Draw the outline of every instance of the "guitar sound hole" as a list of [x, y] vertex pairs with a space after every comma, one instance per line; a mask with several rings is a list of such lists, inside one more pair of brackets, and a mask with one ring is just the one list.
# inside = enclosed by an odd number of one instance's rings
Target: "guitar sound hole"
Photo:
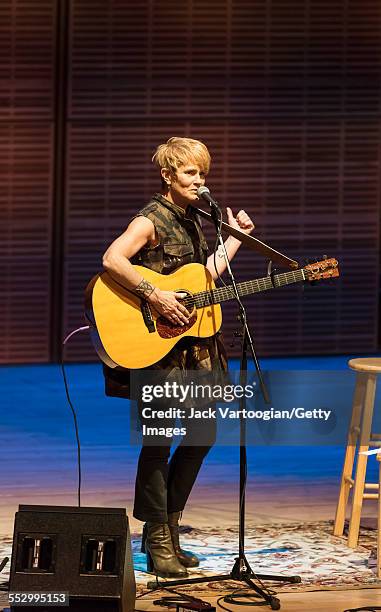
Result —
[[188, 310], [189, 314], [193, 314], [194, 308], [195, 310], [195, 305], [194, 298], [191, 296], [184, 298], [177, 301], [180, 301], [183, 305]]

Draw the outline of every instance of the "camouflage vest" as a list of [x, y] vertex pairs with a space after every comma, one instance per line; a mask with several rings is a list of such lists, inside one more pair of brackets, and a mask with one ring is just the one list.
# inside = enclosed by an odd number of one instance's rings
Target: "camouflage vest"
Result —
[[[150, 219], [153, 223], [157, 232], [158, 242], [157, 246], [145, 246], [136, 255], [130, 259], [131, 263], [144, 266], [162, 274], [167, 274], [188, 263], [201, 263], [206, 266], [208, 246], [201, 228], [198, 216], [191, 211], [187, 214], [185, 210], [171, 203], [159, 194], [155, 194], [151, 201], [134, 216], [144, 216]], [[227, 357], [223, 346], [221, 334], [208, 338], [183, 338], [165, 357], [151, 368], [165, 370], [180, 369], [212, 371], [216, 373], [227, 371]], [[118, 367], [113, 369], [103, 364], [105, 379], [105, 393], [110, 396], [128, 398], [130, 391], [130, 371]]]
[[199, 218], [192, 211], [188, 212], [171, 203], [158, 193], [151, 200], [135, 217], [144, 216], [150, 219], [155, 227], [159, 243], [155, 246], [146, 245], [131, 259], [131, 263], [144, 266], [162, 274], [169, 274], [181, 266], [194, 262], [206, 264], [208, 246], [202, 230]]

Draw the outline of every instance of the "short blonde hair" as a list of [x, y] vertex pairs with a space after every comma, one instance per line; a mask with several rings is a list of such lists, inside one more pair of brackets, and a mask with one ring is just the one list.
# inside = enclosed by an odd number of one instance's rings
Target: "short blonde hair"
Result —
[[211, 157], [207, 148], [201, 141], [189, 138], [177, 137], [171, 137], [167, 142], [159, 145], [153, 155], [152, 160], [160, 170], [167, 167], [173, 174], [181, 166], [191, 163], [196, 163], [205, 174], [208, 174], [210, 167]]

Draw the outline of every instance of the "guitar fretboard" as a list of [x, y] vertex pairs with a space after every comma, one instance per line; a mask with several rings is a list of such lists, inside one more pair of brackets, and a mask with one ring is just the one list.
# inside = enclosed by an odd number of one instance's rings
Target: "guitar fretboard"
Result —
[[[305, 280], [305, 276], [303, 268], [298, 270], [292, 271], [243, 282], [237, 284], [238, 293], [240, 297], [257, 293], [267, 290], [298, 282]], [[220, 303], [234, 298], [235, 294], [231, 284], [208, 291], [199, 292], [193, 296], [194, 303], [196, 308], [202, 308], [212, 304]]]

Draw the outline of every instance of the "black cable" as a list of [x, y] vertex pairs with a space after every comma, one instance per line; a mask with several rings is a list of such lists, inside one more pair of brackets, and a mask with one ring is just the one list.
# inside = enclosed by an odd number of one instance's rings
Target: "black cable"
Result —
[[[263, 606], [268, 604], [259, 594], [254, 594], [252, 589], [250, 593], [241, 592], [233, 593], [232, 594], [223, 596], [224, 601], [233, 605], [256, 606]], [[236, 601], [235, 598], [244, 598], [245, 600], [249, 599], [256, 598], [260, 599], [260, 601]], [[272, 592], [267, 589], [265, 589], [270, 598], [277, 593], [276, 592]]]
[[[228, 288], [220, 274], [217, 267], [216, 256], [217, 249], [220, 241], [222, 226], [222, 212], [220, 208], [214, 210], [219, 214], [217, 233], [214, 250], [214, 267], [219, 280], [224, 287]], [[241, 322], [243, 327], [246, 327], [246, 313], [238, 292], [238, 288], [233, 284], [231, 286], [234, 298], [238, 304], [240, 313]], [[245, 496], [247, 479], [247, 459], [246, 459], [243, 485], [241, 497], [239, 501], [240, 512], [243, 506]], [[252, 569], [252, 576], [257, 580], [261, 587], [269, 596], [276, 595], [276, 592], [269, 589], [266, 586]], [[263, 605], [263, 602], [245, 602], [245, 605], [251, 606], [256, 605]], [[242, 546], [241, 535], [239, 532], [239, 547], [241, 551]], [[240, 602], [235, 602], [231, 600], [230, 602], [234, 605], [244, 605]], [[222, 597], [219, 601], [225, 597], [231, 597], [236, 595], [232, 594], [227, 596]], [[230, 611], [230, 609], [220, 605], [224, 609]]]
[[[217, 245], [220, 240], [222, 224], [222, 211], [218, 208], [219, 216], [219, 225], [215, 244], [214, 257], [214, 266], [220, 282], [227, 288], [226, 284], [219, 274], [216, 263], [216, 253]], [[237, 302], [239, 307], [242, 326], [246, 326], [246, 315], [244, 307], [240, 299], [238, 292], [236, 294], [234, 285], [231, 286], [234, 294], [234, 298]], [[247, 459], [245, 465], [245, 469], [242, 493], [239, 505], [241, 511], [242, 509], [245, 497], [247, 478]], [[252, 573], [253, 577], [257, 580], [261, 587], [269, 596], [276, 595], [276, 591], [270, 591], [253, 570]], [[263, 605], [263, 602], [252, 602], [250, 603], [246, 603], [246, 605]], [[241, 535], [239, 532], [239, 547], [242, 548]], [[234, 605], [242, 605], [241, 602], [229, 601]], [[231, 597], [236, 595], [232, 594], [225, 597]]]
[[370, 606], [368, 607], [362, 607], [344, 610], [343, 612], [371, 612], [380, 611], [381, 609], [381, 607], [379, 606]]
[[76, 413], [71, 400], [68, 387], [63, 357], [60, 363], [63, 376], [66, 394], [67, 399], [73, 416], [77, 446], [77, 456], [78, 478], [78, 488], [77, 492], [78, 500], [78, 507], [81, 507], [81, 482], [82, 478], [81, 463], [81, 451], [79, 435], [78, 425]]
[[[236, 601], [232, 598], [238, 597], [242, 597], [248, 599], [256, 598], [260, 598], [261, 595], [253, 594], [252, 590], [249, 586], [246, 590], [238, 589], [234, 591], [229, 595], [224, 595], [218, 598], [217, 605], [228, 612], [234, 612], [231, 608], [224, 606], [219, 602], [223, 601], [230, 603], [233, 605], [260, 606], [266, 605], [262, 598], [261, 601], [244, 601], [242, 602]], [[272, 591], [268, 591], [268, 594], [270, 595], [277, 594]]]
[[88, 325], [79, 328], [70, 333], [63, 341], [63, 349], [62, 353], [60, 366], [62, 371], [66, 395], [73, 417], [74, 423], [77, 447], [77, 456], [78, 478], [78, 488], [77, 492], [78, 500], [78, 507], [81, 507], [81, 485], [82, 481], [81, 458], [81, 450], [77, 417], [76, 412], [72, 403], [70, 396], [67, 380], [65, 369], [64, 355], [65, 351], [65, 347], [69, 339], [75, 334], [81, 331], [87, 330], [91, 327]]
[[[172, 594], [178, 595], [178, 596], [188, 600], [192, 601], [197, 598], [193, 597], [195, 596], [188, 595], [185, 593], [180, 592], [172, 588], [169, 588], [164, 585], [166, 584], [159, 581], [159, 577], [157, 575], [155, 576], [156, 580], [156, 586], [146, 591], [137, 597], [135, 599], [139, 599], [156, 591], [163, 590], [164, 590]], [[148, 573], [150, 572], [146, 572], [144, 573]]]
[[[223, 279], [220, 274], [217, 267], [216, 256], [217, 251], [220, 240], [222, 236], [222, 211], [219, 207], [216, 211], [219, 215], [217, 232], [215, 244], [213, 257], [214, 263], [214, 267], [218, 278], [222, 285], [226, 288], [228, 288], [228, 286]], [[244, 311], [243, 305], [240, 299], [238, 292], [239, 291], [235, 292], [235, 288], [233, 284], [232, 285], [233, 296], [239, 305], [241, 317], [243, 317], [242, 322], [246, 324], [246, 315]]]
[[[137, 597], [135, 598], [138, 599], [139, 599], [145, 596], [158, 590], [159, 590], [160, 586], [159, 586], [160, 584], [158, 580], [158, 576], [156, 574], [156, 586], [150, 589], [149, 589]], [[150, 572], [144, 571], [144, 573], [149, 574], [147, 573], [151, 574]]]
[[225, 596], [222, 596], [218, 598], [216, 603], [219, 607], [227, 612], [233, 612], [233, 610], [232, 609], [227, 607], [227, 606], [222, 605], [220, 602], [223, 601]]
[[226, 286], [226, 284], [222, 278], [218, 270], [216, 256], [218, 248], [220, 246], [220, 239], [222, 236], [222, 213], [221, 209], [217, 209], [216, 211], [219, 215], [218, 224], [215, 243], [214, 247], [213, 258], [214, 267], [218, 278], [222, 285]]

